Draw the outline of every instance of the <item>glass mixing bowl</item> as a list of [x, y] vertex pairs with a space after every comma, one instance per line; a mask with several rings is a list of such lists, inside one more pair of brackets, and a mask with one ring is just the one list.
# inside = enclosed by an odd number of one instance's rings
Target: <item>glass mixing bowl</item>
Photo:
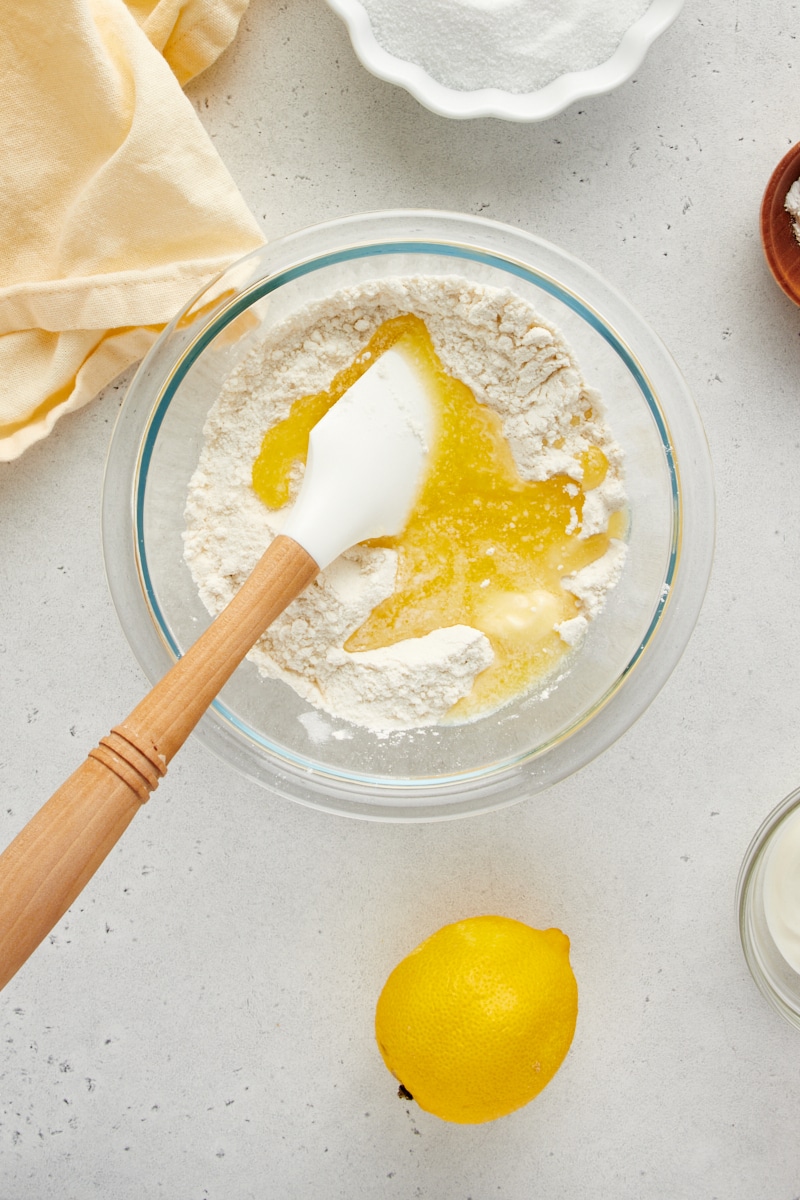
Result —
[[770, 854], [790, 822], [796, 820], [800, 804], [800, 788], [784, 799], [765, 819], [753, 837], [744, 857], [737, 882], [736, 899], [741, 944], [749, 970], [760, 991], [769, 1002], [790, 1024], [800, 1029], [800, 976], [785, 959], [771, 933], [765, 896], [768, 880]]
[[660, 341], [617, 292], [584, 265], [549, 243], [510, 227], [458, 214], [398, 211], [352, 217], [307, 229], [266, 246], [227, 268], [164, 330], [131, 382], [114, 431], [106, 470], [103, 504], [104, 551], [111, 594], [133, 650], [150, 681], [158, 679], [210, 621], [183, 558], [184, 509], [189, 481], [199, 459], [206, 414], [231, 370], [267, 331], [310, 302], [360, 281], [395, 275], [446, 274], [515, 290], [566, 337], [589, 385], [601, 391], [611, 432], [623, 449], [630, 510], [628, 558], [622, 577], [581, 648], [546, 685], [469, 724], [432, 726], [383, 736], [318, 713], [283, 682], [264, 679], [249, 661], [238, 668], [199, 726], [195, 736], [237, 770], [285, 797], [329, 811], [381, 819], [434, 819], [484, 811], [530, 796], [588, 763], [622, 734], [656, 696], [686, 645], [702, 603], [712, 560], [714, 514], [710, 461], [700, 420], [680, 373]]

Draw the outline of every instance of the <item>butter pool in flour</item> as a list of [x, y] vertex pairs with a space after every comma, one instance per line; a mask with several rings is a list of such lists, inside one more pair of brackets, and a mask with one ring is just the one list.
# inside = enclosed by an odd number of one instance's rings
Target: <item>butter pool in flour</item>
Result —
[[[586, 386], [566, 342], [512, 291], [483, 287], [458, 277], [408, 276], [365, 282], [309, 305], [272, 330], [229, 377], [209, 414], [200, 461], [190, 484], [186, 511], [185, 556], [206, 608], [214, 615], [231, 599], [281, 525], [288, 509], [268, 509], [252, 487], [252, 470], [266, 433], [288, 417], [294, 401], [328, 389], [334, 376], [349, 366], [384, 325], [412, 313], [424, 323], [443, 370], [470, 389], [476, 401], [497, 414], [521, 484], [561, 479], [564, 494], [577, 497], [568, 532], [574, 541], [601, 545], [590, 564], [558, 578], [568, 620], [552, 618], [547, 636], [561, 655], [578, 653], [589, 623], [597, 616], [623, 568], [626, 549], [622, 536], [626, 500], [622, 479], [622, 454], [603, 422], [600, 397]], [[481, 714], [468, 704], [491, 673], [496, 651], [519, 617], [513, 593], [483, 621], [455, 623], [371, 649], [348, 650], [348, 643], [394, 592], [399, 570], [397, 550], [384, 546], [358, 546], [337, 560], [271, 627], [249, 656], [265, 675], [283, 680], [319, 709], [377, 731], [408, 728]], [[594, 480], [590, 463], [599, 459], [608, 465]], [[299, 462], [292, 471], [292, 492], [303, 473]]]

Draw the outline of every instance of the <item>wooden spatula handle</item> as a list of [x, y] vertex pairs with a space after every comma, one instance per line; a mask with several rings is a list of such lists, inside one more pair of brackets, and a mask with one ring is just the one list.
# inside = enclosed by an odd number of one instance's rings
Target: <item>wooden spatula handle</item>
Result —
[[71, 905], [156, 786], [172, 758], [235, 669], [266, 628], [313, 579], [320, 569], [306, 551], [290, 538], [277, 537], [235, 597], [197, 641], [142, 700], [124, 722], [114, 728], [52, 796], [0, 856], [0, 989], [6, 984]]

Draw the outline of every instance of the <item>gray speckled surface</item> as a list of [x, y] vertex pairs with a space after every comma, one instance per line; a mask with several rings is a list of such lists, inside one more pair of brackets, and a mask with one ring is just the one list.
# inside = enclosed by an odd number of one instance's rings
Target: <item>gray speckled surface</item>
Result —
[[[543, 795], [492, 816], [439, 825], [399, 827], [352, 822], [301, 809], [255, 788], [191, 743], [81, 899], [0, 998], [0, 1197], [4, 1200], [218, 1200], [382, 1197], [443, 1199], [790, 1200], [800, 1192], [800, 1037], [761, 1001], [740, 953], [732, 898], [740, 859], [760, 819], [797, 783], [800, 542], [795, 464], [800, 444], [800, 315], [767, 276], [756, 232], [760, 197], [772, 168], [797, 136], [797, 7], [782, 2], [689, 4], [628, 85], [540, 125], [445, 121], [362, 69], [338, 20], [320, 0], [254, 0], [234, 47], [188, 90], [199, 114], [269, 237], [343, 213], [398, 206], [453, 208], [515, 223], [563, 246], [613, 281], [661, 334], [684, 371], [703, 414], [715, 463], [719, 508], [717, 560], [707, 601], [689, 649], [658, 699], [627, 735], [593, 764]], [[4, 844], [146, 686], [117, 624], [103, 576], [98, 520], [103, 459], [124, 386], [120, 382], [0, 475], [0, 769]], [[444, 921], [490, 909], [568, 931], [582, 999], [574, 1048], [554, 1081], [531, 1106], [489, 1127], [451, 1127], [398, 1100], [372, 1040], [373, 1004], [390, 967]]]

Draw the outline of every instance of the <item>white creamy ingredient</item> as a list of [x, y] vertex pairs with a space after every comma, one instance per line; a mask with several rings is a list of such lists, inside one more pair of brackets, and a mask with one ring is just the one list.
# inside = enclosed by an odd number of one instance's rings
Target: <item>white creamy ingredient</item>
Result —
[[792, 969], [800, 975], [800, 809], [791, 815], [777, 832], [765, 856], [763, 896], [765, 915], [769, 931], [780, 953]]
[[[205, 607], [215, 616], [230, 601], [284, 522], [290, 506], [273, 513], [255, 496], [250, 475], [266, 430], [287, 416], [295, 399], [324, 390], [337, 372], [350, 364], [383, 321], [411, 311], [424, 321], [445, 369], [462, 380], [480, 401], [498, 411], [521, 477], [539, 481], [564, 472], [580, 483], [583, 471], [575, 456], [596, 444], [610, 462], [605, 482], [586, 494], [584, 526], [577, 535], [587, 537], [605, 526], [611, 513], [623, 507], [622, 454], [603, 423], [601, 397], [585, 385], [567, 344], [510, 290], [483, 287], [458, 277], [412, 276], [364, 282], [305, 307], [273, 329], [230, 375], [208, 416], [200, 460], [190, 483], [186, 509], [185, 556]], [[393, 593], [397, 561], [396, 551], [358, 546], [339, 557], [272, 625], [249, 656], [265, 676], [283, 680], [315, 707], [378, 731], [439, 723], [456, 701], [470, 692], [475, 678], [494, 659], [490, 641], [479, 631], [460, 625], [378, 650], [349, 653], [342, 647], [376, 605]], [[576, 649], [620, 574], [627, 547], [614, 540], [603, 558], [563, 581], [579, 602], [581, 614], [557, 628], [563, 642]], [[298, 469], [293, 494], [303, 473]], [[582, 419], [590, 406], [592, 419]]]
[[792, 227], [795, 238], [800, 242], [800, 179], [797, 179], [791, 186], [785, 198], [784, 205], [785, 209], [793, 217]]
[[421, 66], [434, 80], [458, 92], [491, 87], [522, 94], [535, 91], [565, 73], [590, 69], [610, 59], [628, 30], [646, 11], [651, 0], [360, 0], [369, 16], [376, 40], [388, 53]]

